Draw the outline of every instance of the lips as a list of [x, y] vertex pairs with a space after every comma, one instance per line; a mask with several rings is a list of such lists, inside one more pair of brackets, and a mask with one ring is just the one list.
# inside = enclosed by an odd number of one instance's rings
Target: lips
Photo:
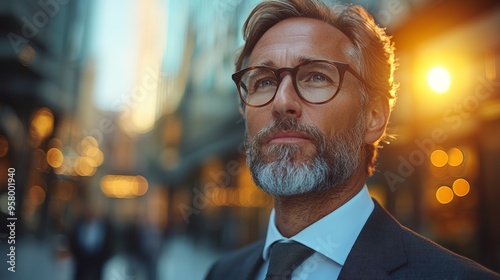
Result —
[[311, 137], [310, 137], [306, 134], [302, 132], [296, 131], [277, 131], [279, 132], [270, 133], [269, 136], [265, 137], [265, 138], [263, 142], [267, 144], [267, 143], [271, 144], [286, 143], [295, 143], [305, 141], [312, 141]]

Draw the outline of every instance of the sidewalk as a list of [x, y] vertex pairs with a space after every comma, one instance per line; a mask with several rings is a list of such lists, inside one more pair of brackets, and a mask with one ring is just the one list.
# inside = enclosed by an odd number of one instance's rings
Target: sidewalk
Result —
[[166, 242], [159, 260], [158, 269], [159, 280], [181, 279], [192, 280], [199, 280], [203, 279], [211, 265], [217, 260], [220, 254], [208, 248], [208, 246], [195, 244], [192, 240], [186, 237], [177, 237]]
[[7, 255], [8, 245], [5, 241], [0, 244], [0, 279], [5, 280], [30, 280], [34, 279], [49, 280], [67, 280], [71, 279], [72, 265], [70, 258], [62, 259], [56, 259], [54, 248], [52, 242], [43, 241], [31, 236], [27, 236], [20, 239], [16, 240], [16, 261], [15, 272], [8, 271]]
[[[53, 237], [42, 240], [29, 236], [19, 239], [16, 243], [16, 272], [12, 272], [8, 271], [7, 256], [8, 245], [5, 241], [0, 244], [0, 279], [5, 280], [72, 280], [73, 268], [73, 262], [70, 257], [62, 258], [56, 258]], [[195, 244], [189, 237], [176, 237], [165, 241], [162, 251], [158, 261], [158, 280], [201, 280], [206, 274], [212, 263], [219, 257], [219, 253], [200, 243]], [[124, 262], [117, 258], [111, 265], [111, 270], [121, 272], [124, 270]], [[127, 279], [119, 279], [123, 273], [111, 273], [113, 280], [129, 280]], [[135, 280], [142, 277], [134, 277]]]

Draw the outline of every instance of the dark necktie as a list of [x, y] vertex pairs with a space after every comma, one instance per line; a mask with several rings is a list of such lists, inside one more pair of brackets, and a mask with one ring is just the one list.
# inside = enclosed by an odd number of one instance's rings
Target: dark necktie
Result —
[[291, 279], [291, 275], [294, 270], [304, 261], [315, 252], [315, 251], [301, 244], [296, 242], [290, 243], [279, 243], [275, 244], [271, 247], [270, 256], [270, 261], [268, 270], [266, 275], [265, 280], [287, 280]]

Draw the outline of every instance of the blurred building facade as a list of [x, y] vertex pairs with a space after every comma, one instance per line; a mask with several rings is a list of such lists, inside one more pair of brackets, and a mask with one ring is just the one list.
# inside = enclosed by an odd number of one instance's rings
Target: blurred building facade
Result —
[[[0, 3], [0, 58], [1, 62], [0, 111], [0, 180], [6, 183], [8, 167], [16, 168], [18, 214], [23, 220], [25, 231], [40, 234], [67, 233], [86, 204], [96, 202], [119, 230], [132, 224], [148, 229], [161, 238], [183, 235], [222, 251], [240, 247], [264, 236], [273, 200], [254, 185], [245, 163], [243, 143], [244, 123], [238, 110], [239, 100], [231, 78], [238, 49], [243, 45], [241, 28], [248, 14], [258, 1], [150, 0], [129, 5], [135, 14], [111, 25], [116, 30], [132, 24], [138, 28], [129, 32], [136, 40], [134, 57], [106, 55], [112, 58], [112, 85], [125, 85], [109, 103], [111, 109], [102, 109], [95, 105], [96, 85], [102, 77], [100, 57], [92, 53], [91, 40], [101, 2], [69, 0], [37, 1], [11, 1]], [[500, 12], [497, 1], [444, 1], [386, 0], [381, 2], [353, 1], [366, 7], [394, 38], [400, 65], [396, 78], [400, 85], [399, 97], [390, 126], [397, 140], [381, 149], [377, 173], [368, 181], [371, 194], [390, 210], [403, 224], [449, 248], [496, 270], [500, 270], [500, 240], [498, 172], [497, 156], [500, 152], [499, 55], [500, 43], [496, 33]], [[426, 74], [435, 65], [449, 70], [452, 82], [446, 93], [438, 95], [427, 86]], [[109, 38], [103, 42], [118, 54], [125, 43], [118, 41], [107, 31]], [[0, 189], [3, 220], [7, 212], [4, 207], [7, 197], [5, 189]], [[152, 245], [160, 248], [161, 241]]]
[[372, 181], [385, 185], [385, 204], [404, 224], [456, 252], [469, 257], [498, 272], [500, 264], [500, 224], [497, 217], [500, 194], [498, 187], [498, 163], [493, 160], [499, 153], [500, 98], [500, 79], [498, 73], [500, 62], [500, 41], [496, 33], [500, 18], [500, 7], [496, 1], [440, 1], [420, 11], [416, 11], [402, 24], [393, 31], [400, 67], [397, 77], [400, 84], [399, 98], [392, 119], [391, 126], [398, 139], [381, 152], [380, 173]]
[[[58, 185], [66, 180], [55, 173], [50, 165], [58, 163], [63, 143], [67, 144], [71, 142], [71, 129], [76, 123], [74, 111], [78, 109], [78, 105], [87, 36], [86, 29], [88, 23], [89, 3], [85, 1], [62, 1], [2, 1], [0, 8], [1, 33], [0, 46], [1, 73], [0, 112], [0, 138], [2, 142], [1, 167], [2, 217], [6, 216], [7, 186], [7, 169], [15, 168], [16, 216], [23, 218], [22, 226], [17, 229], [21, 232], [27, 227], [37, 232], [47, 231], [53, 221], [49, 219], [49, 201], [60, 200], [64, 205], [71, 190]], [[57, 207], [65, 207], [58, 203]]]

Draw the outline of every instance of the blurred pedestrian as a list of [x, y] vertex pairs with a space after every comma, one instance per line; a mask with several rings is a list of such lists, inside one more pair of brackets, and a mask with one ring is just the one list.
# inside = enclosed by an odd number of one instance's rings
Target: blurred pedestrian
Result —
[[141, 241], [139, 227], [134, 223], [125, 226], [120, 232], [118, 239], [117, 251], [115, 255], [112, 257], [104, 264], [102, 280], [149, 280], [146, 264], [146, 260], [142, 257], [140, 245]]
[[153, 223], [148, 217], [143, 217], [139, 222], [139, 239], [140, 251], [141, 257], [145, 264], [147, 269], [148, 280], [157, 280], [158, 261], [164, 245], [163, 238], [163, 234], [161, 230], [156, 226]]
[[104, 264], [111, 255], [113, 248], [113, 237], [111, 223], [102, 214], [99, 208], [95, 205], [86, 205], [84, 211], [82, 218], [76, 224], [70, 237], [70, 245], [75, 265], [74, 280], [100, 280], [102, 276], [102, 269]]

